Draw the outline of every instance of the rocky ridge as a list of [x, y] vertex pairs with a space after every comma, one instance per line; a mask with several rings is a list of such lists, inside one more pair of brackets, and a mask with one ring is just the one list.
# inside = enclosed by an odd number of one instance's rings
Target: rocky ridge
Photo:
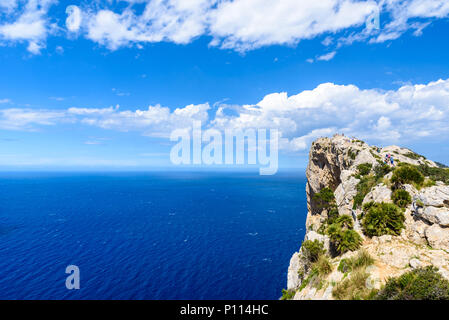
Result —
[[[392, 203], [392, 171], [377, 179], [375, 184], [364, 197], [360, 206], [354, 204], [359, 191], [358, 186], [363, 178], [360, 174], [360, 165], [371, 166], [371, 176], [375, 167], [381, 165], [387, 153], [394, 157], [396, 167], [407, 164], [429, 168], [439, 168], [439, 164], [420, 156], [408, 149], [395, 146], [380, 148], [366, 144], [365, 142], [339, 135], [330, 138], [318, 138], [311, 146], [308, 166], [306, 171], [307, 181], [306, 189], [308, 209], [306, 224], [306, 234], [304, 240], [319, 241], [330, 256], [331, 270], [318, 284], [305, 281], [311, 277], [311, 271], [305, 268], [304, 253], [302, 248], [292, 256], [288, 270], [287, 289], [290, 293], [292, 299], [335, 299], [333, 288], [349, 276], [338, 267], [344, 259], [351, 259], [362, 249], [374, 258], [374, 262], [366, 269], [367, 276], [365, 284], [367, 288], [380, 289], [389, 277], [395, 277], [413, 269], [429, 265], [437, 267], [444, 278], [449, 279], [449, 185], [441, 181], [434, 181], [427, 176], [425, 185], [402, 184], [401, 188], [407, 191], [412, 200], [403, 209], [405, 220], [400, 234], [389, 234], [371, 237], [366, 235], [361, 224], [365, 204], [373, 203]], [[330, 215], [329, 210], [324, 209], [314, 196], [324, 188], [329, 188], [334, 194], [338, 216], [347, 215], [352, 217], [354, 230], [360, 235], [362, 241], [360, 249], [339, 254], [335, 254], [329, 235], [322, 231]]]

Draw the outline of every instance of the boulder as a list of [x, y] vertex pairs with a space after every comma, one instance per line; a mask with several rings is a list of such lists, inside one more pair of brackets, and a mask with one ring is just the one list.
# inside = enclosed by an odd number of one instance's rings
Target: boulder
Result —
[[414, 201], [419, 200], [426, 206], [440, 207], [449, 206], [449, 186], [445, 185], [439, 185], [423, 189], [421, 192], [414, 197]]
[[368, 163], [372, 164], [374, 167], [377, 163], [377, 161], [371, 153], [369, 148], [366, 148], [361, 151], [360, 151], [355, 160], [353, 164], [353, 165], [355, 168], [359, 165], [361, 164]]
[[433, 224], [438, 224], [443, 227], [449, 227], [449, 209], [445, 208], [439, 208], [431, 206], [427, 207], [426, 207], [421, 210], [419, 209], [415, 211], [415, 215], [426, 220], [427, 221]]
[[363, 201], [363, 204], [373, 201], [378, 203], [383, 202], [392, 203], [391, 197], [392, 193], [391, 189], [386, 186], [382, 183], [374, 187], [365, 197]]
[[431, 225], [433, 226], [428, 227], [425, 231], [425, 235], [429, 245], [433, 248], [438, 249], [440, 249], [449, 250], [449, 229], [447, 228], [443, 228], [436, 224]]
[[409, 263], [410, 267], [413, 269], [419, 268], [423, 265], [422, 264], [420, 260], [416, 258], [412, 258]]

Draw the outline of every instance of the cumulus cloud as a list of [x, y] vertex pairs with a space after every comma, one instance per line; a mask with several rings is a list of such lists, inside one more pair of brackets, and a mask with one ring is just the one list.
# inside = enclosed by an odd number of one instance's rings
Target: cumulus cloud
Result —
[[[416, 36], [420, 36], [425, 28], [435, 19], [447, 18], [449, 14], [449, 2], [445, 0], [367, 0], [363, 1], [345, 0], [285, 0], [281, 1], [261, 0], [139, 0], [116, 1], [112, 0], [84, 4], [82, 8], [73, 4], [66, 8], [65, 25], [69, 33], [77, 33], [112, 50], [133, 45], [141, 47], [143, 43], [168, 42], [179, 44], [186, 44], [201, 36], [211, 37], [210, 45], [242, 52], [272, 45], [295, 45], [304, 40], [324, 36], [323, 45], [328, 46], [333, 45], [337, 46], [348, 45], [356, 41], [367, 41], [371, 43], [385, 42], [396, 39], [409, 30]], [[44, 47], [47, 36], [61, 27], [51, 22], [60, 20], [48, 16], [49, 7], [57, 4], [57, 0], [0, 0], [0, 41], [29, 41], [29, 52], [38, 53]], [[378, 28], [367, 22], [373, 20], [378, 21], [376, 13], [381, 13], [382, 19]]]
[[0, 11], [5, 11], [9, 12], [16, 8], [18, 4], [18, 1], [16, 0], [0, 0]]
[[110, 130], [125, 131], [136, 131], [147, 136], [167, 138], [174, 129], [191, 129], [193, 120], [200, 120], [204, 127], [222, 131], [226, 130], [237, 131], [248, 129], [278, 129], [281, 138], [279, 145], [283, 150], [298, 151], [307, 149], [310, 142], [320, 136], [328, 136], [338, 132], [375, 142], [386, 143], [401, 143], [424, 138], [443, 139], [449, 132], [449, 79], [422, 84], [406, 84], [396, 90], [361, 89], [353, 85], [339, 85], [331, 83], [324, 83], [311, 90], [306, 90], [291, 96], [284, 92], [268, 94], [257, 103], [245, 105], [218, 105], [214, 115], [209, 115], [211, 109], [208, 103], [181, 107], [173, 110], [157, 105], [135, 110], [120, 110], [119, 106], [106, 108], [70, 108], [62, 111], [58, 110], [6, 109], [0, 111], [0, 129], [9, 130], [34, 130], [39, 127], [68, 123], [76, 123]]
[[445, 123], [449, 120], [449, 80], [439, 80], [423, 85], [405, 85], [397, 90], [384, 91], [376, 89], [363, 90], [353, 85], [338, 85], [331, 83], [324, 83], [312, 90], [307, 90], [295, 95], [289, 96], [285, 93], [275, 93], [267, 95], [258, 104], [242, 106], [237, 116], [228, 116], [221, 110], [212, 122], [213, 126], [222, 129], [230, 128], [237, 130], [243, 130], [247, 128], [275, 128], [280, 131], [284, 140], [281, 145], [288, 149], [296, 151], [306, 149], [310, 141], [320, 135], [328, 135], [339, 132], [374, 141], [394, 143], [399, 140], [416, 139], [423, 136], [431, 136], [438, 138], [447, 133], [449, 129]]
[[[20, 41], [28, 42], [27, 50], [33, 54], [39, 54], [41, 49], [45, 47], [45, 41], [48, 34], [56, 27], [50, 24], [46, 15], [51, 5], [56, 2], [53, 0], [29, 0], [24, 4], [19, 6], [19, 1], [15, 2], [13, 7], [11, 1], [7, 1], [9, 10], [8, 14], [4, 15], [3, 18], [0, 14], [0, 41], [12, 42], [17, 41], [22, 42]], [[14, 9], [12, 13], [10, 11]]]
[[[136, 43], [168, 41], [176, 43], [188, 43], [197, 37], [204, 35], [212, 37], [211, 46], [240, 51], [245, 51], [271, 45], [294, 45], [305, 39], [311, 39], [324, 34], [334, 34], [348, 30], [352, 31], [351, 35], [337, 37], [336, 42], [339, 46], [357, 41], [382, 42], [396, 39], [409, 29], [415, 29], [414, 35], [419, 36], [433, 18], [446, 18], [449, 14], [449, 6], [446, 0], [372, 0], [364, 1], [342, 0], [305, 0], [301, 1], [293, 0], [276, 1], [266, 0], [192, 0], [188, 1], [174, 0], [151, 0], [149, 1], [127, 1], [128, 5], [123, 11], [116, 11], [107, 7], [89, 11], [86, 15], [87, 23], [86, 34], [88, 38], [113, 50]], [[380, 29], [368, 23], [379, 13], [386, 19]], [[143, 13], [134, 9], [136, 2], [144, 5]], [[332, 38], [328, 37], [322, 43], [327, 46], [332, 43]], [[377, 15], [374, 20], [379, 21]]]

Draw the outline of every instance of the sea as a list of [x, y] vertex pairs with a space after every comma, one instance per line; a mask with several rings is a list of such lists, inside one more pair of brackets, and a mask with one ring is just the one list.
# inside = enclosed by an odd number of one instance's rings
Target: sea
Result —
[[[288, 265], [292, 254], [299, 249], [304, 235], [307, 210], [305, 191], [306, 178], [302, 170], [261, 176], [253, 172], [8, 172], [0, 173], [0, 299], [256, 299], [265, 300], [278, 299], [286, 286]], [[72, 276], [65, 270], [70, 264], [78, 267], [80, 288], [69, 290], [66, 286], [67, 277]]]

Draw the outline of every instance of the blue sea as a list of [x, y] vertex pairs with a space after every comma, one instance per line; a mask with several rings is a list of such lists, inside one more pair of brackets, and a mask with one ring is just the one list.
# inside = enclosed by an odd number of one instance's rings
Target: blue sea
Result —
[[[286, 283], [287, 270], [292, 253], [298, 249], [304, 236], [306, 215], [305, 176], [299, 173], [279, 173], [273, 176], [260, 176], [256, 173], [224, 172], [116, 173], [23, 173], [0, 173], [0, 299], [278, 299]], [[80, 268], [80, 290], [68, 290], [65, 286], [66, 274], [65, 269], [70, 264]]]

